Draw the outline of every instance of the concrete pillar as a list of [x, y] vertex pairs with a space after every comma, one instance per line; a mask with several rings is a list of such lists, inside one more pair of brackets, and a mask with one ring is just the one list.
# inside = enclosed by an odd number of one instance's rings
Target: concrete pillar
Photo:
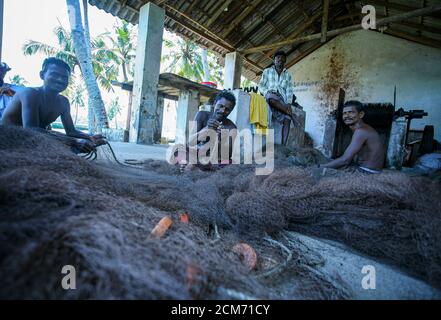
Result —
[[228, 117], [232, 121], [236, 124], [238, 131], [246, 128], [250, 130], [250, 102], [251, 98], [250, 94], [238, 89], [237, 89], [232, 92], [236, 99], [236, 103], [235, 107]]
[[137, 50], [136, 55], [132, 105], [132, 112], [129, 141], [141, 144], [151, 144], [155, 143], [155, 132], [157, 132], [157, 90], [159, 78], [165, 11], [153, 3], [150, 2], [141, 7], [139, 17]]
[[224, 89], [232, 89], [239, 88], [241, 83], [242, 63], [242, 56], [236, 52], [226, 54], [225, 58], [224, 79]]
[[[236, 99], [236, 103], [235, 107], [228, 117], [237, 127], [238, 133], [236, 140], [232, 143], [236, 144], [240, 143], [240, 148], [233, 148], [233, 159], [238, 159], [238, 163], [244, 163], [246, 158], [252, 159], [252, 154], [248, 154], [253, 151], [253, 146], [249, 144], [251, 142], [246, 139], [247, 135], [246, 132], [243, 132], [243, 136], [238, 135], [242, 130], [246, 129], [251, 130], [250, 119], [250, 106], [251, 98], [250, 94], [238, 89], [237, 89], [232, 92]], [[250, 136], [252, 136], [251, 131], [250, 132]]]
[[175, 142], [177, 144], [186, 144], [189, 131], [189, 121], [193, 121], [197, 112], [199, 107], [200, 99], [199, 95], [197, 91], [190, 90], [188, 91], [181, 91], [179, 98], [177, 112], [177, 122]]

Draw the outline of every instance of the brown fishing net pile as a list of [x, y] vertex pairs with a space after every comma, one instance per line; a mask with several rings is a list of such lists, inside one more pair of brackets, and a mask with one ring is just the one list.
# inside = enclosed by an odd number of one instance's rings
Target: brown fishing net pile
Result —
[[[110, 161], [89, 162], [71, 153], [67, 147], [47, 136], [23, 130], [0, 127], [0, 298], [135, 298], [152, 299], [275, 298], [338, 299], [351, 297], [351, 293], [340, 280], [331, 275], [311, 271], [314, 259], [299, 252], [279, 233], [284, 228], [341, 241], [362, 252], [394, 264], [441, 288], [440, 185], [432, 180], [395, 173], [372, 176], [337, 173], [325, 174], [316, 170], [294, 167], [288, 158], [301, 152], [276, 151], [276, 170], [268, 177], [256, 177], [254, 166], [231, 166], [212, 172], [194, 170], [181, 172], [178, 168], [161, 161], [146, 161], [140, 168], [117, 165]], [[257, 253], [257, 264], [251, 272], [231, 248], [242, 241], [251, 245]], [[61, 285], [63, 265], [75, 265], [77, 290], [63, 290]], [[150, 232], [163, 216], [170, 216], [175, 222], [160, 240], [150, 236]], [[185, 212], [190, 216], [190, 223], [180, 222], [180, 215]], [[220, 240], [213, 233], [213, 225], [219, 228]], [[319, 162], [312, 151], [309, 158]]]

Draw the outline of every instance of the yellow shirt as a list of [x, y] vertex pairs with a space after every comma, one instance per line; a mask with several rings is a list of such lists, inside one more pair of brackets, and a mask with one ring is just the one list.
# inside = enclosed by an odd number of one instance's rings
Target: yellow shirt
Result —
[[250, 110], [250, 123], [255, 125], [257, 135], [258, 134], [266, 135], [266, 130], [268, 127], [268, 114], [267, 105], [265, 99], [262, 95], [255, 93], [251, 93]]

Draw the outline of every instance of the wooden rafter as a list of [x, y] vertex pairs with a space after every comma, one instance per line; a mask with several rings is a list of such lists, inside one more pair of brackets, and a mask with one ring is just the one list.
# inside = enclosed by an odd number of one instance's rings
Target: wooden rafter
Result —
[[225, 10], [231, 4], [232, 0], [228, 0], [224, 2], [216, 11], [207, 22], [206, 24], [205, 24], [207, 28], [211, 26], [211, 24], [215, 22], [217, 19]]
[[[322, 11], [320, 10], [315, 14], [307, 21], [303, 24], [301, 28], [296, 30], [290, 34], [287, 38], [287, 41], [294, 39], [301, 35], [303, 33], [313, 25], [313, 23], [317, 21], [322, 15]], [[275, 53], [278, 48], [274, 48], [273, 50], [261, 50], [264, 51], [268, 51], [268, 54], [271, 56]]]
[[325, 43], [327, 40], [328, 21], [329, 13], [329, 0], [323, 0], [323, 10], [322, 19], [321, 38], [321, 43]]
[[[439, 28], [422, 24], [423, 25], [416, 23], [405, 21], [402, 21], [398, 22], [394, 22], [390, 23], [390, 25], [394, 25], [406, 27], [410, 28], [415, 29], [421, 32], [427, 32], [435, 34], [441, 34], [441, 28]], [[338, 21], [341, 21], [351, 19], [359, 19], [363, 16], [362, 15], [361, 13], [353, 13], [350, 15], [348, 15], [340, 16], [334, 20]], [[378, 19], [379, 18], [384, 18], [387, 16], [377, 14]]]
[[263, 0], [254, 0], [251, 5], [250, 5], [235, 18], [231, 23], [230, 27], [224, 32], [223, 31], [222, 37], [225, 38], [236, 28], [237, 28], [244, 19], [247, 18], [250, 13], [254, 11]]
[[318, 42], [318, 43], [309, 48], [303, 52], [301, 52], [301, 54], [294, 59], [288, 63], [287, 63], [285, 67], [288, 69], [290, 68], [297, 63], [313, 52], [319, 48], [324, 45], [324, 43]]
[[[229, 52], [238, 51], [233, 46], [226, 41], [215, 35], [210, 31], [203, 26], [202, 26], [197, 22], [190, 17], [180, 12], [176, 9], [168, 5], [164, 5], [168, 8], [179, 13], [185, 18], [191, 22], [201, 27], [203, 30], [199, 30], [186, 21], [185, 21], [169, 11], [166, 10], [166, 16], [178, 23], [190, 31], [213, 43], [214, 44], [223, 48]], [[252, 61], [247, 58], [243, 58], [246, 63], [259, 70], [259, 71], [264, 69]], [[209, 32], [202, 32], [204, 30]]]
[[283, 0], [277, 6], [273, 8], [268, 12], [266, 14], [264, 17], [261, 17], [261, 22], [249, 31], [242, 35], [238, 41], [236, 41], [235, 46], [239, 46], [243, 41], [249, 39], [251, 35], [258, 31], [260, 29], [265, 25], [268, 20], [270, 21], [270, 17], [276, 15], [284, 8], [286, 4], [290, 2], [292, 0]]
[[[369, 4], [381, 6], [387, 6], [388, 8], [403, 12], [416, 11], [414, 10], [421, 9], [422, 8], [406, 5], [400, 4], [392, 2], [388, 2], [384, 0], [368, 0]], [[437, 18], [441, 18], [441, 13], [437, 12], [431, 12], [433, 13], [428, 13], [427, 16], [431, 16]]]
[[197, 4], [198, 4], [199, 0], [193, 0], [193, 2], [191, 4], [185, 11], [186, 14], [190, 14]]

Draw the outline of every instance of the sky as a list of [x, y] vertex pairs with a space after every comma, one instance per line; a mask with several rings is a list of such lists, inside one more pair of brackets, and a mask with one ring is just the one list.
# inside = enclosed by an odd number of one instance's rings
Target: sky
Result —
[[[29, 86], [36, 86], [42, 84], [38, 74], [45, 55], [24, 56], [22, 52], [22, 45], [31, 39], [56, 46], [56, 38], [52, 31], [60, 23], [69, 30], [69, 23], [67, 13], [66, 0], [4, 0], [4, 19], [3, 34], [2, 61], [7, 62], [12, 69], [6, 76], [6, 80], [16, 74], [18, 74], [27, 80]], [[111, 29], [118, 19], [93, 6], [89, 6], [89, 13], [90, 29], [92, 37]]]

